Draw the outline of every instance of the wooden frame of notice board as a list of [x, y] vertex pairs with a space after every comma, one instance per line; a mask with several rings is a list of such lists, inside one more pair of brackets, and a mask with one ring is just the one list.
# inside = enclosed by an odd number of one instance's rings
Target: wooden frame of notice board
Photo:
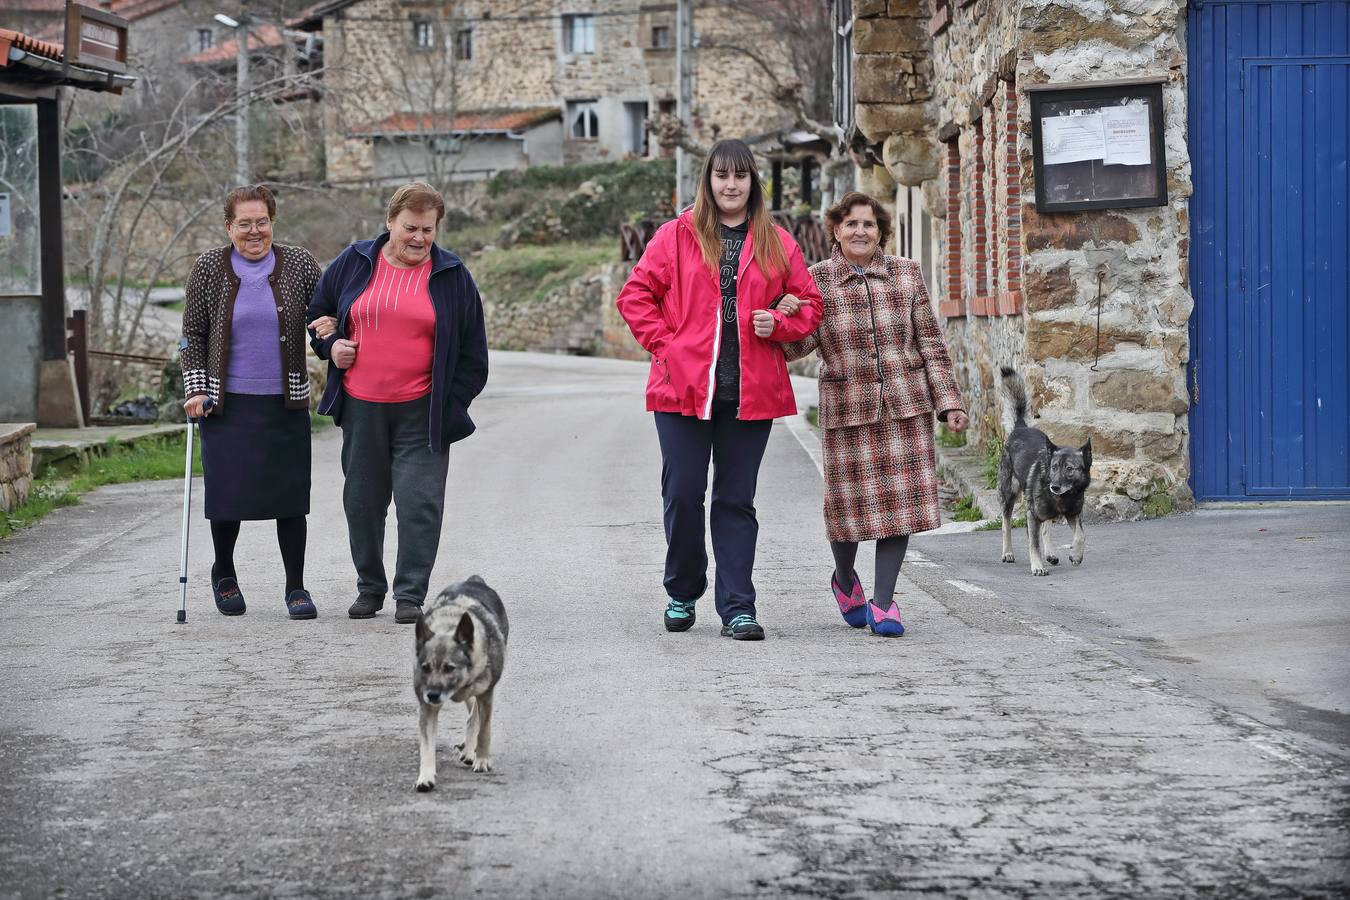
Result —
[[1032, 133], [1035, 197], [1037, 212], [1048, 213], [1167, 205], [1166, 166], [1163, 136], [1162, 77], [1091, 83], [1087, 85], [1029, 85], [1025, 89], [1029, 95]]

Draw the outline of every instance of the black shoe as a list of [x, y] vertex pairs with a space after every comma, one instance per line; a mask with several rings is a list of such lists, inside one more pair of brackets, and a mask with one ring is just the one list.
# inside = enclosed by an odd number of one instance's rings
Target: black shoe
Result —
[[317, 618], [317, 611], [309, 592], [303, 589], [297, 589], [288, 593], [285, 598], [285, 603], [290, 618], [300, 620]]
[[721, 635], [731, 637], [736, 640], [744, 640], [753, 641], [764, 640], [765, 632], [753, 616], [746, 614], [739, 614], [721, 628]]
[[374, 617], [377, 612], [382, 609], [384, 602], [384, 596], [362, 592], [348, 610], [349, 617], [357, 619], [365, 619]]
[[416, 622], [421, 613], [422, 609], [421, 605], [408, 600], [398, 599], [396, 602], [396, 607], [394, 619], [396, 623], [403, 624], [412, 624]]
[[244, 614], [246, 610], [245, 600], [235, 578], [228, 576], [213, 582], [212, 587], [215, 603], [220, 613], [227, 616], [235, 616]]

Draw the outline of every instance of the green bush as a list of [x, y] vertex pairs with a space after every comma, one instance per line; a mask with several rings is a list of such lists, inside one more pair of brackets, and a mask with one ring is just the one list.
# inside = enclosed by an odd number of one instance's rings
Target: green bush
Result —
[[584, 166], [540, 167], [500, 173], [489, 182], [489, 199], [484, 206], [490, 218], [509, 221], [498, 238], [502, 244], [526, 243], [545, 244], [563, 240], [581, 240], [615, 233], [621, 222], [645, 219], [667, 219], [673, 215], [674, 167], [670, 160], [627, 161]]
[[951, 518], [955, 521], [981, 521], [985, 516], [976, 504], [973, 495], [965, 495], [951, 506]]
[[937, 441], [940, 446], [947, 448], [960, 448], [966, 446], [967, 440], [965, 432], [956, 433], [948, 429], [945, 423], [939, 423]]
[[618, 240], [601, 239], [587, 242], [571, 242], [542, 246], [520, 246], [483, 252], [473, 261], [473, 274], [485, 302], [504, 303], [535, 302], [542, 299], [550, 292], [583, 275], [592, 267], [618, 259]]
[[985, 454], [983, 462], [983, 470], [987, 489], [996, 489], [998, 482], [998, 472], [1004, 444], [1004, 437], [996, 431], [991, 431], [985, 442]]

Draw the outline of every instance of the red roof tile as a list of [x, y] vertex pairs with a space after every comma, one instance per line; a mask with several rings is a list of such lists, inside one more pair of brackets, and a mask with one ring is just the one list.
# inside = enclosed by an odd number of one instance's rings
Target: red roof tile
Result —
[[16, 47], [23, 51], [54, 60], [60, 61], [65, 53], [62, 45], [34, 38], [26, 34], [8, 29], [0, 28], [0, 46], [4, 52], [0, 54], [0, 67], [5, 67], [9, 64], [8, 51], [10, 46]]
[[[237, 40], [230, 39], [212, 48], [185, 58], [181, 62], [193, 65], [207, 65], [232, 61], [236, 58], [238, 50]], [[281, 46], [284, 40], [282, 30], [273, 25], [264, 24], [251, 27], [249, 33], [248, 47], [250, 51]]]
[[525, 109], [489, 110], [464, 111], [456, 114], [452, 121], [447, 114], [423, 113], [396, 113], [378, 122], [356, 129], [355, 134], [405, 134], [502, 131], [517, 131], [556, 117], [561, 118], [561, 111], [554, 107], [537, 107]]

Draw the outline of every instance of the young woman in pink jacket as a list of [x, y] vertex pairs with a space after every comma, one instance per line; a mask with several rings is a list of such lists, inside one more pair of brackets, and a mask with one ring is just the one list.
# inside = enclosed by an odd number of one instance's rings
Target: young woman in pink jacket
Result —
[[[713, 146], [703, 168], [694, 206], [658, 229], [617, 299], [618, 309], [641, 346], [652, 355], [645, 407], [654, 414], [662, 456], [662, 490], [667, 548], [664, 584], [669, 599], [663, 620], [668, 631], [685, 632], [695, 623], [695, 601], [706, 591], [708, 562], [704, 534], [704, 505], [710, 458], [712, 465], [712, 496], [709, 520], [717, 569], [713, 596], [724, 635], [739, 640], [762, 640], [765, 632], [757, 621], [752, 573], [758, 527], [754, 506], [757, 477], [774, 418], [797, 413], [781, 343], [803, 339], [815, 329], [821, 314], [820, 295], [793, 237], [771, 221], [751, 150], [739, 140], [722, 140]], [[771, 307], [787, 295], [799, 300], [798, 312], [790, 319]]]

